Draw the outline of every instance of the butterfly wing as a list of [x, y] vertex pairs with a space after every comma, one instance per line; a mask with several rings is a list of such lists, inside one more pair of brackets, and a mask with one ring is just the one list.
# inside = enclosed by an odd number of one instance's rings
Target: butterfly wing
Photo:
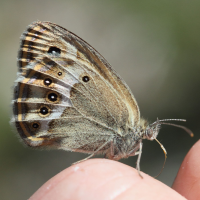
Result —
[[115, 135], [123, 136], [128, 133], [128, 130], [139, 123], [140, 115], [138, 106], [130, 90], [126, 84], [112, 68], [104, 58], [93, 48], [79, 37], [65, 29], [55, 24], [48, 22], [33, 22], [23, 34], [21, 38], [21, 44], [18, 59], [19, 72], [17, 80], [15, 84], [15, 93], [13, 103], [14, 120], [19, 133], [21, 137], [27, 145], [34, 146], [52, 146], [69, 150], [87, 152], [92, 152]]

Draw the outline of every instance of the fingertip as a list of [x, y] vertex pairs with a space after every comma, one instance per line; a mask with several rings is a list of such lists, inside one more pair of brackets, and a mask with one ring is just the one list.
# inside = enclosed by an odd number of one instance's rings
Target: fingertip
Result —
[[167, 186], [163, 184], [155, 179], [143, 173], [142, 172], [143, 179], [139, 176], [138, 171], [131, 167], [116, 161], [112, 161], [107, 159], [91, 159], [72, 166], [64, 170], [55, 176], [43, 185], [30, 199], [32, 200], [41, 199], [45, 200], [58, 199], [60, 200], [65, 199], [71, 199], [75, 200], [82, 199], [102, 199], [138, 199], [142, 198], [155, 199], [183, 199], [180, 195]]
[[104, 199], [105, 195], [114, 197], [115, 193], [115, 189], [113, 190], [116, 184], [116, 180], [118, 180], [118, 193], [120, 193], [120, 187], [124, 189], [129, 186], [129, 181], [126, 182], [126, 184], [119, 184], [121, 177], [135, 176], [135, 180], [139, 181], [142, 179], [138, 175], [136, 170], [128, 166], [122, 164], [118, 162], [106, 159], [91, 159], [86, 161], [76, 164], [64, 170], [55, 176], [42, 186], [30, 199], [51, 199], [52, 195], [55, 197], [55, 193], [59, 193], [58, 195], [63, 197], [67, 195], [69, 199], [85, 199], [83, 198], [92, 199]]
[[200, 161], [199, 157], [200, 147], [200, 140], [194, 144], [186, 156], [180, 168], [176, 178], [174, 182], [172, 187], [178, 192], [184, 196], [188, 199], [200, 199], [200, 189], [199, 191], [200, 185]]

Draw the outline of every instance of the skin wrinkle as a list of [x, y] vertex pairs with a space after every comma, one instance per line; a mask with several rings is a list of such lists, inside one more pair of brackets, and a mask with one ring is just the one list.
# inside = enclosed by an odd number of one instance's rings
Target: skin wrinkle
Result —
[[[133, 187], [129, 187], [131, 188], [127, 188], [127, 190], [122, 192], [120, 195], [116, 196], [116, 198], [112, 200], [120, 200], [125, 199], [124, 196], [128, 193], [129, 193], [129, 190], [133, 190]], [[143, 189], [143, 196], [144, 194], [145, 193], [146, 193], [145, 189], [144, 191]], [[143, 199], [146, 200], [146, 197]], [[124, 194], [125, 192], [126, 194]], [[141, 198], [140, 200], [142, 200]], [[147, 196], [148, 196], [148, 195], [147, 194]]]
[[[132, 187], [131, 187], [122, 193], [118, 196], [119, 198], [117, 199], [121, 200], [119, 199], [124, 199], [123, 194], [125, 192], [127, 193], [125, 195], [129, 193], [129, 190], [133, 190], [133, 189], [135, 186], [134, 186]], [[144, 188], [147, 188], [151, 187], [151, 185], [149, 185], [145, 182], [146, 187], [144, 185]], [[143, 191], [143, 195], [145, 196], [144, 194], [148, 193], [148, 191], [144, 190]], [[136, 188], [139, 184], [135, 183], [136, 186]], [[134, 193], [136, 194], [136, 190], [134, 190]], [[139, 195], [135, 195], [137, 196], [139, 196]], [[122, 198], [119, 197], [122, 196]], [[145, 195], [147, 196], [149, 195]], [[117, 200], [116, 198], [115, 200]], [[143, 184], [144, 184], [144, 183], [143, 182]]]
[[115, 200], [120, 196], [124, 194], [126, 191], [126, 194], [129, 189], [133, 189], [133, 185], [135, 184], [131, 184], [127, 187], [128, 186], [124, 187], [124, 185], [119, 192], [118, 189], [116, 193], [116, 191], [112, 192], [115, 194], [111, 195], [110, 194], [111, 200]]
[[[119, 176], [120, 175], [116, 176], [115, 176], [107, 180], [95, 188], [95, 190], [93, 187], [93, 193], [97, 193], [95, 192], [100, 189], [102, 187], [107, 184], [108, 186], [110, 182], [114, 182], [116, 179], [120, 178], [124, 179], [124, 177], [126, 177], [127, 176], [122, 175], [122, 174]], [[119, 194], [120, 195], [119, 193], [116, 197], [116, 195], [111, 195], [109, 196], [114, 196], [114, 198], [111, 197], [111, 199], [115, 199], [115, 196], [116, 198]], [[123, 188], [122, 192], [123, 192], [127, 189], [124, 190]], [[129, 176], [130, 178], [130, 175], [127, 175], [128, 178]], [[119, 189], [118, 187], [117, 190]], [[116, 192], [115, 190], [114, 193]], [[131, 184], [132, 186], [132, 183]]]
[[[188, 184], [188, 189], [187, 194], [183, 195], [186, 196], [190, 196], [190, 195], [195, 189], [196, 186], [197, 188], [197, 183], [199, 182], [198, 186], [199, 185], [200, 186], [200, 180], [198, 178], [194, 181], [193, 182], [193, 183]], [[200, 187], [199, 187], [199, 188], [200, 188]]]
[[[139, 184], [137, 183], [141, 181], [139, 180], [137, 182], [133, 182], [129, 183], [130, 184], [125, 186], [125, 188], [124, 186], [120, 192], [117, 192], [117, 195], [111, 195], [113, 196], [110, 195], [112, 200], [116, 200], [117, 199], [122, 195], [123, 197], [123, 194], [128, 192], [130, 190], [134, 190], [132, 189], [136, 186], [135, 185]], [[130, 173], [129, 175], [123, 176], [123, 180], [125, 177], [130, 177], [131, 175]], [[116, 191], [113, 192], [116, 193]]]

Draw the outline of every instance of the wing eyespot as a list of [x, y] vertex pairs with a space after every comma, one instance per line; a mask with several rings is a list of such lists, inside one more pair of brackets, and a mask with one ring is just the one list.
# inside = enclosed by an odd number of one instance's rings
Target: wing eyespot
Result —
[[40, 123], [36, 122], [32, 122], [30, 126], [33, 131], [35, 131], [39, 130], [40, 126]]
[[41, 106], [39, 110], [39, 115], [42, 117], [46, 117], [50, 115], [50, 108], [46, 106]]
[[48, 51], [49, 54], [55, 54], [53, 55], [57, 54], [61, 54], [61, 49], [60, 49], [56, 47], [50, 47]]
[[45, 78], [44, 81], [44, 85], [48, 86], [52, 84], [53, 81], [49, 78]]
[[83, 76], [82, 78], [83, 82], [88, 82], [90, 80], [89, 76]]
[[60, 76], [62, 75], [62, 72], [59, 72], [57, 73], [59, 77]]
[[57, 101], [58, 96], [57, 95], [56, 93], [52, 93], [48, 94], [48, 99], [53, 102]]
[[58, 94], [54, 91], [51, 91], [47, 93], [46, 98], [47, 102], [54, 103], [58, 103], [60, 99]]

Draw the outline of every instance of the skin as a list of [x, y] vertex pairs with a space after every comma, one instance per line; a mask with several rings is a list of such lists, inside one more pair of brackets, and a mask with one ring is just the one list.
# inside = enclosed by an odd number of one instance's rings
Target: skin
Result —
[[180, 168], [176, 178], [171, 188], [146, 174], [141, 172], [143, 179], [138, 175], [137, 170], [119, 162], [106, 159], [91, 159], [72, 166], [64, 170], [49, 180], [33, 194], [30, 200], [40, 200], [38, 199], [47, 200], [55, 200], [53, 199], [66, 200], [70, 199], [77, 200], [81, 199], [94, 200], [114, 200], [134, 199], [163, 200], [185, 200], [183, 199], [193, 200], [200, 199], [200, 161], [199, 157], [200, 151], [200, 139], [190, 150], [186, 156]]

